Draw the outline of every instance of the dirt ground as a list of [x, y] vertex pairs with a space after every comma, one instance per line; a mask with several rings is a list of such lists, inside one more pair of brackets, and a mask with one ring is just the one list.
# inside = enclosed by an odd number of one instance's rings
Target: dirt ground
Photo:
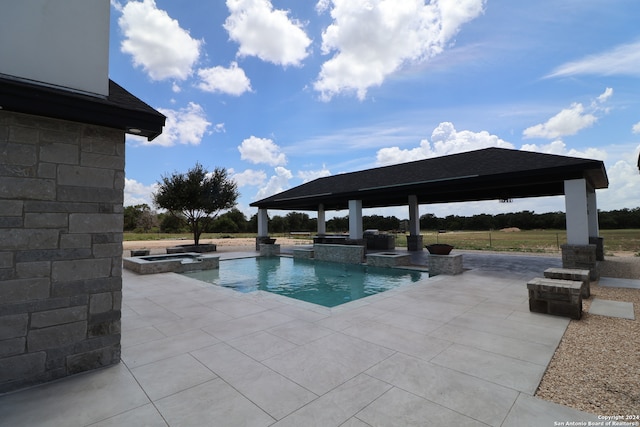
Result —
[[[131, 249], [148, 249], [153, 253], [163, 253], [166, 248], [173, 246], [194, 243], [191, 239], [164, 239], [160, 240], [130, 241], [123, 242], [124, 256], [128, 256]], [[218, 245], [218, 251], [254, 250], [255, 246], [255, 238], [221, 238], [219, 239], [202, 239], [200, 243], [212, 243]], [[276, 243], [287, 246], [312, 244], [312, 239], [307, 239], [278, 237]], [[635, 257], [635, 252], [615, 252], [613, 253], [607, 252], [607, 259]], [[540, 253], [539, 256], [548, 256], [553, 254], [544, 253]], [[536, 255], [536, 253], [522, 253], [529, 256]], [[490, 251], [481, 251], [485, 253]], [[513, 254], [513, 252], [508, 253]]]

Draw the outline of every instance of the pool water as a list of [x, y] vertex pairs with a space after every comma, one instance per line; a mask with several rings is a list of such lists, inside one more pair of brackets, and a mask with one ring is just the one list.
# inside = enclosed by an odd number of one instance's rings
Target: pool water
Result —
[[280, 257], [257, 257], [221, 261], [219, 269], [188, 272], [183, 275], [216, 285], [234, 289], [239, 292], [266, 291], [328, 307], [332, 307], [427, 278], [429, 274], [414, 270], [374, 267], [352, 264], [346, 264]]

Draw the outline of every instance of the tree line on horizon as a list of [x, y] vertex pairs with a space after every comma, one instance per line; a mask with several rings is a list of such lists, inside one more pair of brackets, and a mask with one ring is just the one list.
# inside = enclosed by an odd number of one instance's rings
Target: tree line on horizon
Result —
[[[515, 227], [523, 230], [542, 229], [566, 229], [566, 217], [564, 212], [537, 213], [526, 211], [498, 214], [478, 214], [469, 216], [450, 215], [442, 218], [430, 213], [420, 216], [420, 230], [471, 231], [496, 230]], [[124, 232], [184, 233], [189, 231], [187, 221], [178, 216], [154, 211], [146, 204], [124, 207]], [[257, 233], [257, 214], [248, 219], [245, 214], [235, 207], [219, 215], [202, 229], [203, 233]], [[310, 218], [307, 213], [290, 212], [283, 216], [275, 215], [269, 217], [269, 232], [274, 233], [305, 232], [315, 233], [317, 229], [317, 218]], [[640, 207], [608, 211], [598, 211], [600, 229], [640, 229]], [[371, 215], [363, 217], [363, 229], [375, 229], [388, 232], [408, 232], [408, 220], [391, 216]], [[348, 216], [330, 218], [326, 223], [327, 233], [339, 233], [348, 231]]]
[[[124, 207], [124, 231], [131, 232], [181, 233], [191, 231], [197, 246], [201, 233], [257, 233], [257, 214], [248, 219], [236, 206], [239, 195], [236, 183], [230, 178], [226, 169], [218, 167], [209, 173], [200, 163], [184, 173], [175, 172], [163, 176], [153, 197], [154, 206], [165, 210], [159, 214], [146, 204]], [[537, 214], [531, 210], [497, 215], [481, 214], [470, 216], [449, 215], [442, 219], [432, 214], [425, 214], [420, 217], [420, 230], [462, 230], [475, 231], [517, 228], [525, 230], [538, 229], [565, 229], [566, 217], [564, 212], [556, 212]], [[269, 219], [268, 229], [273, 233], [305, 232], [314, 233], [317, 229], [317, 220], [304, 213], [290, 212], [283, 216], [274, 216]], [[600, 229], [625, 229], [640, 228], [640, 208], [598, 212]], [[394, 216], [369, 215], [363, 217], [363, 228], [383, 231], [405, 233], [408, 229], [408, 219], [401, 220]], [[349, 216], [331, 218], [326, 223], [326, 230], [330, 233], [348, 232]]]

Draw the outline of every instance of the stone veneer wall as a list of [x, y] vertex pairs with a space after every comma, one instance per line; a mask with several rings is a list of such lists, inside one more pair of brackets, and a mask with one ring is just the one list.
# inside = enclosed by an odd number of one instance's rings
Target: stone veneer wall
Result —
[[314, 256], [315, 260], [324, 261], [345, 263], [352, 264], [360, 264], [364, 262], [365, 251], [365, 247], [361, 245], [350, 245], [328, 244], [314, 244]]
[[0, 393], [120, 362], [120, 312], [121, 308], [123, 201], [125, 152], [124, 133], [113, 129], [4, 111], [0, 110]]

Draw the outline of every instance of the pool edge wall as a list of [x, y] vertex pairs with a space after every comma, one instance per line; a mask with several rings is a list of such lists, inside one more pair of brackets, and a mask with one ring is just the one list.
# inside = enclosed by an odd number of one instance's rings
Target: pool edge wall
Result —
[[314, 244], [314, 259], [321, 261], [337, 262], [351, 264], [360, 264], [364, 263], [365, 251], [365, 247], [360, 245], [321, 244]]

